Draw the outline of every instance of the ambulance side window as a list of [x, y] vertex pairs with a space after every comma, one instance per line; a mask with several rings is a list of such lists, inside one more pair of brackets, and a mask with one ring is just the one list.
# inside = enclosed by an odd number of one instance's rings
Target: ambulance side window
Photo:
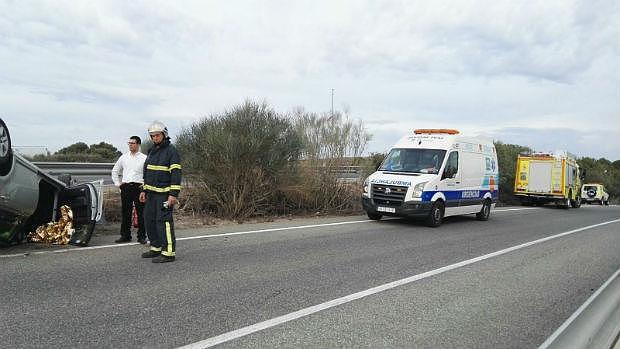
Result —
[[442, 179], [451, 178], [455, 178], [458, 171], [458, 153], [459, 152], [455, 151], [450, 153], [443, 173], [442, 178]]

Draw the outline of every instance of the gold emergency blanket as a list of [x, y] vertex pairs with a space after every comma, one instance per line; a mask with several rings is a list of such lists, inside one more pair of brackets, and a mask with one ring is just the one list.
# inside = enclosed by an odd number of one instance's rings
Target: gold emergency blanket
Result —
[[40, 242], [63, 245], [68, 243], [74, 231], [73, 224], [73, 214], [71, 208], [66, 205], [60, 207], [61, 216], [58, 222], [52, 222], [39, 226], [35, 231], [28, 234], [27, 239], [32, 242]]

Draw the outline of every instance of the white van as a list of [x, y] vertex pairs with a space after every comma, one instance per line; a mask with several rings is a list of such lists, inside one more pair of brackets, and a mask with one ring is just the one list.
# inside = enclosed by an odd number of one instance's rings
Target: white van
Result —
[[491, 211], [498, 199], [498, 167], [496, 150], [492, 141], [479, 138], [469, 138], [461, 136], [457, 130], [443, 129], [418, 129], [405, 136], [393, 146], [378, 170], [365, 180], [362, 197], [363, 207], [370, 219], [379, 220], [383, 215], [392, 216], [425, 217], [428, 225], [434, 227], [439, 226], [445, 216], [469, 214], [475, 213], [478, 220], [488, 220]]

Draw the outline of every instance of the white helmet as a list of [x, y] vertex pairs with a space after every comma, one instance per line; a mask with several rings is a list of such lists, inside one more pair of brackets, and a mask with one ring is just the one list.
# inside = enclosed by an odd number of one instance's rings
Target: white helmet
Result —
[[167, 128], [162, 122], [158, 121], [154, 121], [148, 128], [148, 132], [151, 136], [157, 133], [163, 133], [164, 137], [168, 137], [168, 130]]

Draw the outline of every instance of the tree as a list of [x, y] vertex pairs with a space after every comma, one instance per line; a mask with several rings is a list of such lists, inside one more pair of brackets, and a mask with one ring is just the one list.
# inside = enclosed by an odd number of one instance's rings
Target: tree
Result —
[[33, 157], [33, 161], [45, 161], [49, 162], [53, 161], [64, 162], [115, 162], [122, 153], [116, 149], [113, 145], [103, 142], [89, 146], [83, 142], [78, 142], [63, 148], [51, 155], [36, 155]]
[[498, 158], [499, 179], [500, 199], [503, 203], [514, 204], [519, 202], [514, 195], [514, 185], [516, 169], [516, 162], [517, 156], [521, 153], [526, 153], [531, 152], [530, 148], [523, 146], [511, 144], [505, 144], [499, 141], [494, 142]]
[[76, 143], [61, 149], [56, 152], [55, 154], [84, 154], [88, 153], [89, 149], [89, 147], [86, 143], [82, 142], [78, 142]]
[[366, 131], [361, 121], [354, 122], [340, 112], [319, 114], [307, 112], [300, 108], [293, 112], [295, 128], [303, 142], [303, 160], [300, 164], [297, 185], [287, 189], [287, 195], [297, 209], [302, 209], [315, 211], [340, 211], [357, 209], [360, 204], [358, 183], [343, 182], [339, 177], [341, 168], [345, 166], [359, 165], [359, 158], [371, 137]]

